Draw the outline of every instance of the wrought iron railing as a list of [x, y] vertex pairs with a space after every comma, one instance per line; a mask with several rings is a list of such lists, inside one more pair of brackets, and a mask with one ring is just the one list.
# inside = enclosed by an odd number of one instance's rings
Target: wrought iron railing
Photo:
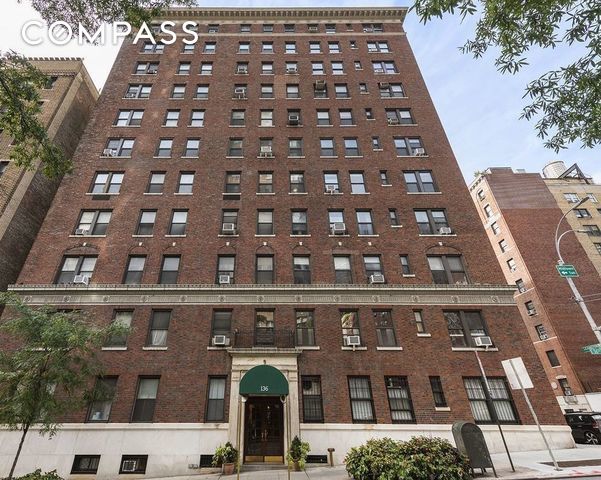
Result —
[[253, 330], [236, 330], [233, 335], [232, 340], [232, 348], [246, 348], [261, 347], [284, 348], [294, 348], [294, 334], [292, 330], [288, 329], [276, 329], [268, 327], [258, 327]]

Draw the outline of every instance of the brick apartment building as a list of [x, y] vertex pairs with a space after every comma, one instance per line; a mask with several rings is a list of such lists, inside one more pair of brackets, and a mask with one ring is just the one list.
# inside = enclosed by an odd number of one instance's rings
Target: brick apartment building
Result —
[[[11, 139], [8, 135], [0, 133], [0, 291], [6, 290], [7, 286], [15, 282], [56, 192], [60, 179], [51, 180], [44, 176], [41, 167], [37, 163], [34, 169], [27, 171], [14, 165], [10, 160]], [[71, 158], [91, 114], [92, 109], [98, 96], [98, 92], [87, 72], [81, 59], [69, 58], [31, 58], [30, 62], [49, 77], [49, 82], [40, 93], [42, 103], [41, 122], [47, 129], [50, 138], [60, 146], [67, 157]]]
[[[555, 236], [557, 225], [565, 213], [566, 217], [559, 230], [560, 238], [560, 250], [565, 262], [576, 267], [579, 277], [574, 280], [592, 316], [598, 323], [601, 318], [599, 263], [601, 248], [601, 206], [598, 202], [601, 189], [575, 165], [567, 170], [562, 162], [554, 162], [544, 169], [544, 178], [538, 173], [515, 172], [510, 168], [490, 168], [474, 180], [470, 187], [471, 194], [508, 283], [516, 285], [518, 289], [515, 297], [530, 338], [535, 347], [559, 404], [564, 411], [597, 411], [601, 409], [601, 356], [582, 351], [582, 347], [599, 343], [598, 338], [585, 317], [565, 279], [560, 277], [556, 269]], [[576, 204], [586, 196], [590, 199], [578, 208]]]
[[[87, 471], [106, 479], [129, 471], [151, 476], [186, 474], [227, 439], [240, 448], [244, 462], [283, 462], [286, 446], [296, 433], [311, 443], [311, 455], [325, 456], [329, 447], [335, 448], [335, 462], [340, 464], [348, 448], [376, 435], [405, 439], [417, 434], [450, 436], [451, 423], [460, 419], [480, 422], [493, 452], [503, 449], [492, 412], [502, 420], [512, 450], [543, 446], [521, 394], [514, 396], [505, 380], [500, 360], [522, 355], [535, 385], [531, 397], [553, 445], [567, 447], [573, 442], [513, 300], [514, 287], [507, 285], [482, 227], [403, 30], [406, 9], [354, 8], [350, 9], [198, 9], [169, 11], [163, 18], [176, 21], [180, 34], [175, 45], [124, 42], [76, 155], [74, 173], [64, 180], [14, 290], [32, 305], [49, 304], [88, 311], [100, 322], [122, 321], [133, 329], [128, 338], [113, 339], [100, 353], [108, 375], [101, 381], [114, 390], [113, 399], [67, 417], [55, 440], [30, 438], [21, 468], [36, 461], [65, 474]], [[487, 396], [474, 353], [479, 338], [491, 336], [493, 347], [480, 353], [493, 393]], [[198, 22], [199, 41], [187, 47], [181, 29], [184, 21]]]

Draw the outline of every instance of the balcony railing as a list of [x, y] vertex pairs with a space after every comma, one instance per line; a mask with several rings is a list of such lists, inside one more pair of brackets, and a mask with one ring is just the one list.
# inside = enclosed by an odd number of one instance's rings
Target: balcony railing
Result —
[[294, 335], [292, 330], [288, 329], [276, 329], [268, 327], [258, 327], [253, 330], [236, 330], [233, 335], [232, 348], [239, 348], [268, 347], [277, 348], [294, 348]]

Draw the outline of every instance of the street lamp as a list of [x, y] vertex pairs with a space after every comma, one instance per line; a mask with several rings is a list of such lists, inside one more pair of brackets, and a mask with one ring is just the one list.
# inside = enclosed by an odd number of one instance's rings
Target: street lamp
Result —
[[[601, 344], [601, 333], [600, 329], [596, 324], [584, 300], [578, 290], [572, 278], [570, 277], [565, 277], [573, 293], [575, 300], [580, 307], [599, 343]], [[564, 261], [560, 251], [560, 244], [561, 238], [567, 233], [572, 232], [575, 230], [568, 230], [559, 235], [559, 231], [561, 224], [568, 214], [582, 205], [589, 200], [588, 196], [578, 202], [561, 217], [556, 228], [555, 237], [555, 245], [557, 256], [557, 265], [563, 265]], [[580, 231], [574, 231], [576, 233], [580, 233]]]

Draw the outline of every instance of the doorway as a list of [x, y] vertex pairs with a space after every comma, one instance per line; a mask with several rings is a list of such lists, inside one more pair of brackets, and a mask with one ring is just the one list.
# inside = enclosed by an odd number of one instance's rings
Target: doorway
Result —
[[245, 403], [244, 454], [244, 463], [258, 462], [265, 463], [284, 463], [283, 443], [284, 437], [283, 406], [279, 397], [249, 397]]

